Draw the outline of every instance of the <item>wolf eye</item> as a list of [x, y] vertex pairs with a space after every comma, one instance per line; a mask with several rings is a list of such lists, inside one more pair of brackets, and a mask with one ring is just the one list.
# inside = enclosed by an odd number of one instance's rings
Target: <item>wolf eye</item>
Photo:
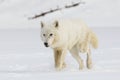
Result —
[[45, 34], [42, 35], [45, 36]]
[[51, 32], [50, 36], [54, 35], [52, 34]]

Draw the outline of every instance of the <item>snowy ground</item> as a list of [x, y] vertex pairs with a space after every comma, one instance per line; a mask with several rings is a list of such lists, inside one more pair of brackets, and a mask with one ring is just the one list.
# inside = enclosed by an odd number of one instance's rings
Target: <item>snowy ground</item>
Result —
[[[99, 38], [99, 49], [95, 50], [92, 50], [93, 64], [93, 69], [91, 70], [89, 70], [85, 68], [81, 71], [78, 70], [78, 66], [76, 61], [72, 58], [70, 54], [69, 53], [66, 57], [67, 68], [59, 72], [55, 71], [54, 67], [53, 54], [51, 49], [49, 48], [45, 48], [43, 44], [40, 39], [40, 29], [0, 29], [0, 80], [46, 80], [109, 80], [107, 79], [112, 80], [116, 79], [119, 80], [120, 78], [120, 38], [119, 36], [120, 32], [120, 28], [92, 28], [97, 34]], [[86, 56], [84, 55], [81, 56], [84, 60]]]

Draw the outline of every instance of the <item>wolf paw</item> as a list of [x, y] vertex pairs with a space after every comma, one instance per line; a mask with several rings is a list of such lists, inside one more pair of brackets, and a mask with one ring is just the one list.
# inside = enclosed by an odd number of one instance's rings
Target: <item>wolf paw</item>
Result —
[[62, 65], [56, 66], [56, 70], [59, 71], [65, 68], [66, 67], [66, 63], [64, 62]]
[[85, 67], [82, 65], [80, 67], [79, 65], [79, 70], [81, 70]]
[[66, 68], [66, 63], [64, 62], [62, 66], [62, 68]]
[[91, 60], [87, 60], [87, 68], [90, 69], [92, 68], [92, 61]]
[[64, 68], [60, 67], [57, 67], [56, 70], [58, 71], [60, 71]]
[[79, 65], [79, 70], [82, 70], [84, 67], [83, 61], [81, 61], [81, 63]]

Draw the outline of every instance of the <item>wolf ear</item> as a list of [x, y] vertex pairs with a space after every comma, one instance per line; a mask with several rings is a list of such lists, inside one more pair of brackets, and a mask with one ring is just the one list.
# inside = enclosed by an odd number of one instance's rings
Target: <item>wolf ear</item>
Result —
[[44, 23], [41, 21], [41, 28], [45, 27], [44, 26]]
[[54, 22], [54, 27], [57, 28], [58, 28], [59, 24], [57, 20]]

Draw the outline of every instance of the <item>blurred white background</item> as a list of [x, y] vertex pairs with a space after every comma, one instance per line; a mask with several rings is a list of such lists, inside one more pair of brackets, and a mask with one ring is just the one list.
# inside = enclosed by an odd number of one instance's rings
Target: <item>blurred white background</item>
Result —
[[56, 13], [49, 14], [44, 17], [39, 18], [35, 20], [28, 20], [28, 17], [31, 17], [35, 15], [36, 14], [40, 14], [41, 12], [48, 11], [48, 10], [56, 8], [57, 6], [62, 7], [65, 5], [70, 4], [73, 2], [78, 2], [81, 0], [50, 0], [52, 1], [46, 0], [11, 0], [0, 0], [0, 28], [39, 28], [39, 26], [38, 22], [40, 22], [40, 20], [47, 19], [55, 17], [64, 18], [80, 18], [84, 20], [90, 27], [119, 27], [120, 25], [120, 0], [83, 0], [81, 1], [86, 3], [79, 6], [78, 7], [65, 10], [54, 12]]

